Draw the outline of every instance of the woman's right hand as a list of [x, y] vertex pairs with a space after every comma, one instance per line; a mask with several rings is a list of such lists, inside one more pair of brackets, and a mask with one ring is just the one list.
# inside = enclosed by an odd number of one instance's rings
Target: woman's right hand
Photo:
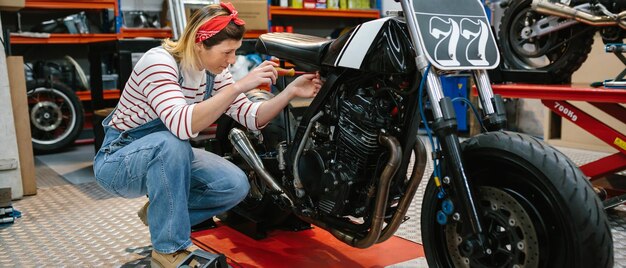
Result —
[[234, 83], [234, 88], [241, 93], [244, 93], [248, 91], [256, 88], [260, 85], [269, 84], [267, 85], [275, 84], [277, 77], [277, 70], [274, 68], [278, 66], [277, 62], [265, 61], [251, 71], [243, 78]]

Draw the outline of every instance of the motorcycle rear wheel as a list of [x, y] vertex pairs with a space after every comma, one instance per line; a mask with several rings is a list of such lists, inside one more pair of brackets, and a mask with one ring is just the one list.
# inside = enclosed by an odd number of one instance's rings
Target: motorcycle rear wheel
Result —
[[33, 148], [36, 153], [49, 153], [56, 152], [72, 144], [78, 137], [82, 130], [84, 121], [83, 108], [79, 99], [75, 93], [64, 84], [53, 82], [50, 87], [38, 87], [28, 94], [28, 100], [31, 129], [31, 135]]
[[498, 38], [505, 63], [510, 69], [521, 70], [539, 70], [549, 72], [553, 77], [553, 82], [569, 82], [572, 74], [581, 67], [590, 52], [594, 39], [595, 30], [591, 29], [586, 25], [574, 25], [539, 37], [529, 38], [522, 37], [526, 27], [547, 16], [531, 10], [532, 0], [511, 0], [501, 19], [498, 31]]
[[438, 190], [433, 180], [429, 181], [423, 201], [421, 218], [423, 243], [429, 267], [613, 267], [613, 244], [610, 228], [600, 200], [595, 194], [589, 182], [575, 164], [555, 149], [532, 137], [512, 132], [490, 132], [473, 137], [462, 144], [463, 157], [468, 178], [481, 213], [482, 226], [487, 234], [492, 254], [480, 258], [466, 258], [461, 255], [458, 246], [468, 228], [463, 222], [450, 219], [445, 226], [436, 222], [437, 213], [442, 207], [437, 195]]

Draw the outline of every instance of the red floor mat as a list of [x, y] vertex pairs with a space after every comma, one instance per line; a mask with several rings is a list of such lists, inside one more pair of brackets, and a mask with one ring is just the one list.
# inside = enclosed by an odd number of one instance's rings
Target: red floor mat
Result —
[[222, 253], [227, 256], [231, 265], [235, 267], [270, 267], [275, 268], [282, 267], [297, 268], [320, 267], [383, 267], [403, 262], [425, 256], [422, 245], [394, 236], [385, 242], [366, 249], [357, 249], [346, 245], [335, 238], [327, 232], [319, 228], [297, 232], [279, 231], [274, 231], [265, 239], [257, 241], [226, 226], [221, 226], [214, 229], [196, 232], [192, 234], [193, 243], [206, 251]]

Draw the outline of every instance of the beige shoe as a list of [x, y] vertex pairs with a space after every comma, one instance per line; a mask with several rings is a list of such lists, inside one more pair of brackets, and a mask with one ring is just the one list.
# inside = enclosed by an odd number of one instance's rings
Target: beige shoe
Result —
[[199, 248], [193, 244], [189, 247], [187, 249], [178, 251], [174, 253], [168, 254], [160, 253], [152, 249], [151, 258], [151, 268], [165, 268], [176, 267], [184, 261], [191, 253]]
[[148, 225], [147, 211], [150, 203], [148, 200], [144, 205], [137, 213], [137, 215], [145, 226], [149, 226]]

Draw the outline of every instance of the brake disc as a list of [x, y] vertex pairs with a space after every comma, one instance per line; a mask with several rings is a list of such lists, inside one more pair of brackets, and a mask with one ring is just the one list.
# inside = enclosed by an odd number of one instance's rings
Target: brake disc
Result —
[[539, 260], [539, 247], [535, 228], [527, 212], [516, 199], [506, 192], [496, 188], [482, 186], [478, 195], [479, 203], [484, 213], [482, 220], [483, 229], [486, 233], [489, 245], [488, 255], [480, 258], [471, 258], [463, 257], [459, 250], [459, 245], [463, 242], [462, 231], [462, 222], [451, 222], [446, 227], [446, 238], [450, 256], [456, 267], [513, 267], [517, 268], [528, 267], [537, 267]]

